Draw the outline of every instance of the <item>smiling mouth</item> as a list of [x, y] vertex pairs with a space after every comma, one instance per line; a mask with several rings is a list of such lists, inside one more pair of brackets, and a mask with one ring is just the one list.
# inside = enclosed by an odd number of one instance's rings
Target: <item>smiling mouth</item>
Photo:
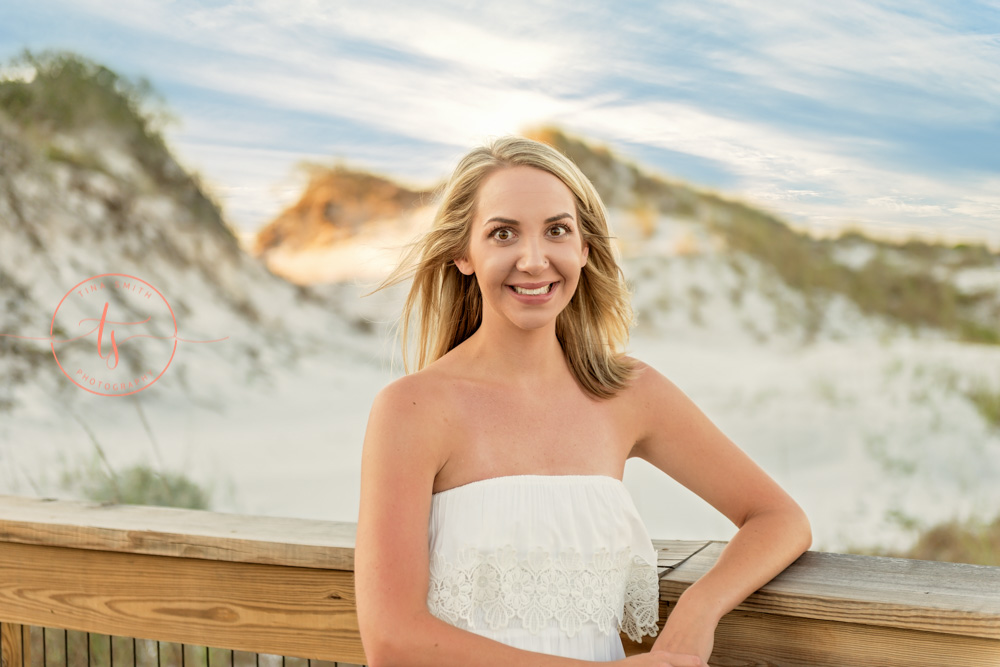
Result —
[[515, 292], [522, 295], [540, 295], [549, 293], [555, 283], [550, 283], [541, 287], [532, 289], [524, 288], [514, 285], [507, 285]]

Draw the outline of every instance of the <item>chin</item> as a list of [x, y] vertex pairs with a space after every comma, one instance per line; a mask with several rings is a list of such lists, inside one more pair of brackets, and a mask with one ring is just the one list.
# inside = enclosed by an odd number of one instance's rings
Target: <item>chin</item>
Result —
[[557, 313], [554, 316], [547, 313], [545, 315], [539, 314], [536, 316], [526, 316], [508, 315], [506, 319], [518, 328], [525, 330], [535, 330], [544, 328], [555, 325]]

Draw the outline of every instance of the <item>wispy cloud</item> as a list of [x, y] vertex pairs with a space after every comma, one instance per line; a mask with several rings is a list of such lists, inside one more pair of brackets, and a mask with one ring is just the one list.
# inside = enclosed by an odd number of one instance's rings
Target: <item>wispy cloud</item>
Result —
[[[1000, 241], [996, 191], [1000, 160], [978, 146], [1000, 144], [1000, 13], [996, 2], [861, 0], [798, 5], [772, 0], [700, 0], [649, 7], [642, 3], [590, 4], [508, 2], [501, 7], [436, 0], [418, 5], [386, 0], [364, 3], [264, 0], [227, 3], [80, 0], [64, 9], [103, 20], [155, 83], [186, 87], [181, 116], [195, 114], [199, 89], [230, 109], [232, 120], [190, 126], [177, 137], [180, 149], [207, 161], [201, 168], [242, 178], [229, 164], [244, 145], [262, 183], [270, 154], [276, 183], [288, 174], [288, 145], [357, 152], [363, 160], [392, 172], [395, 162], [412, 178], [423, 165], [426, 180], [440, 178], [462, 151], [486, 138], [544, 122], [556, 122], [613, 144], [647, 145], [662, 151], [677, 176], [707, 161], [736, 193], [818, 229], [853, 221], [887, 228], [964, 228]], [[153, 41], [172, 54], [168, 61], [150, 49]], [[228, 192], [245, 192], [246, 184], [231, 182]], [[264, 222], [259, 216], [238, 221], [247, 226]], [[287, 120], [279, 132], [272, 125], [284, 113]]]
[[993, 22], [980, 25], [982, 31], [970, 32], [942, 21], [960, 14], [953, 3], [908, 2], [895, 4], [856, 0], [819, 4], [792, 4], [770, 0], [724, 0], [672, 8], [661, 21], [647, 26], [650, 31], [662, 29], [669, 20], [678, 30], [695, 29], [703, 36], [700, 43], [706, 69], [732, 72], [749, 77], [749, 82], [825, 100], [838, 106], [865, 103], [867, 99], [842, 99], [836, 94], [845, 87], [856, 87], [875, 80], [929, 92], [962, 96], [994, 102], [1000, 94], [1000, 70], [997, 65], [1000, 48], [997, 34], [1000, 12], [993, 13]]
[[791, 135], [765, 122], [742, 121], [713, 115], [682, 105], [661, 103], [657, 104], [612, 106], [575, 117], [576, 123], [630, 142], [642, 142], [727, 164], [739, 177], [741, 195], [804, 223], [815, 221], [819, 230], [832, 231], [847, 222], [861, 223], [887, 230], [933, 231], [933, 226], [947, 226], [950, 235], [982, 236], [982, 230], [1000, 231], [997, 178], [961, 179], [950, 175], [932, 176], [881, 166], [866, 157], [878, 143], [864, 138], [844, 137], [817, 138]]

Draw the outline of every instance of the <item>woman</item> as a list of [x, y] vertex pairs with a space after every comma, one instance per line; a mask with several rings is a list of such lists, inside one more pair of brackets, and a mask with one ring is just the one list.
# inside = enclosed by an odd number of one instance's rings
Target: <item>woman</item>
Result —
[[[405, 279], [412, 264], [414, 279], [403, 312], [404, 363], [410, 315], [419, 313], [418, 370], [386, 386], [373, 401], [364, 443], [355, 571], [359, 625], [369, 665], [573, 665], [591, 661], [619, 661], [627, 665], [707, 665], [719, 619], [802, 554], [812, 544], [809, 523], [799, 506], [734, 444], [664, 375], [623, 353], [631, 318], [628, 294], [610, 240], [604, 207], [591, 183], [572, 162], [545, 144], [510, 136], [465, 155], [447, 184], [432, 228], [379, 289]], [[714, 567], [681, 596], [648, 654], [624, 658], [619, 629], [634, 638], [657, 635], [656, 553], [621, 480], [627, 458], [647, 460], [713, 505], [739, 528]]]

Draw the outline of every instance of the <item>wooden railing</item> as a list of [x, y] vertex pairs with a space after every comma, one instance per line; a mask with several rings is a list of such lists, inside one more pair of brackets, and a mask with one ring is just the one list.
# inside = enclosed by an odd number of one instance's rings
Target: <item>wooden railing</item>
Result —
[[[0, 642], [4, 667], [53, 667], [37, 650], [39, 628], [62, 628], [66, 645], [59, 667], [87, 666], [93, 650], [72, 658], [69, 637], [75, 632], [137, 638], [158, 648], [168, 642], [242, 652], [213, 662], [205, 652], [204, 667], [235, 667], [248, 656], [286, 656], [300, 660], [364, 664], [365, 658], [357, 626], [353, 582], [355, 524], [291, 518], [257, 517], [202, 511], [0, 496]], [[809, 552], [721, 620], [712, 665], [757, 665], [1000, 666], [1000, 568], [982, 566]], [[661, 566], [661, 625], [681, 593], [713, 565], [725, 543], [656, 540]], [[145, 658], [133, 647], [131, 665], [194, 664], [183, 649], [179, 661]], [[649, 649], [649, 638], [641, 647], [624, 638], [628, 653]]]

